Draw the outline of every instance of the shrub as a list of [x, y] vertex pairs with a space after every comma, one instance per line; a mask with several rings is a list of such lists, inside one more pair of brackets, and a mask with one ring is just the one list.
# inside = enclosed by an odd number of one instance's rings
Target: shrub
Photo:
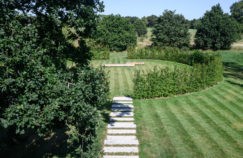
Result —
[[196, 38], [195, 42], [196, 46], [196, 48], [203, 49], [211, 49], [215, 50], [224, 49], [230, 49], [231, 45], [235, 40], [239, 38], [239, 27], [236, 21], [229, 16], [228, 14], [224, 14], [222, 9], [219, 4], [215, 6], [213, 6], [211, 10], [206, 12], [202, 19], [197, 31], [195, 38]]
[[188, 33], [189, 28], [189, 24], [183, 15], [175, 14], [175, 12], [166, 10], [163, 14], [163, 15], [158, 18], [157, 23], [153, 31], [154, 38], [152, 39], [155, 46], [162, 46], [177, 47], [181, 48], [190, 46], [189, 45], [189, 39], [190, 41], [189, 35], [189, 31]]

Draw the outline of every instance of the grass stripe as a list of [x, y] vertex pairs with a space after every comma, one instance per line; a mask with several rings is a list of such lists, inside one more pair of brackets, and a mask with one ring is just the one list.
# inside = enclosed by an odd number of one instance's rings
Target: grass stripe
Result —
[[228, 109], [226, 104], [227, 104], [227, 102], [223, 102], [219, 100], [223, 98], [220, 98], [217, 94], [209, 92], [208, 93], [204, 95], [207, 97], [208, 104], [207, 104], [209, 109], [210, 108], [212, 112], [213, 112], [220, 118], [222, 119], [220, 120], [224, 120], [224, 122], [228, 125], [229, 125], [238, 120], [239, 120], [239, 116], [234, 113], [232, 113], [232, 111]]
[[182, 112], [180, 111], [178, 111], [178, 107], [183, 105], [180, 105], [180, 102], [167, 102], [168, 104], [168, 106], [166, 106], [170, 112], [171, 118], [173, 121], [173, 125], [174, 123], [177, 130], [178, 131], [180, 131], [180, 133], [178, 133], [183, 141], [183, 142], [187, 142], [183, 144], [189, 147], [186, 147], [189, 149], [186, 151], [191, 153], [191, 157], [203, 157], [203, 154], [197, 143], [194, 141], [193, 136], [195, 139], [196, 135], [192, 135], [193, 131], [193, 130], [192, 126], [188, 123], [182, 114]]
[[129, 87], [127, 74], [126, 71], [127, 73], [127, 68], [123, 68], [121, 72], [122, 80], [123, 80], [123, 84], [125, 87], [124, 88], [124, 92], [123, 92], [126, 96], [129, 91]]
[[[153, 158], [162, 157], [173, 157], [177, 153], [176, 152], [168, 136], [167, 131], [166, 131], [163, 123], [160, 119], [154, 107], [156, 105], [152, 104], [153, 105], [149, 104], [151, 106], [142, 105], [140, 110], [143, 116], [141, 122], [142, 120], [143, 124], [140, 124], [142, 128], [143, 129], [145, 128], [147, 132], [142, 134], [138, 138], [140, 142], [142, 150], [150, 150], [152, 151], [143, 152], [144, 153], [148, 154], [149, 152], [149, 155], [144, 155], [140, 153], [140, 157], [144, 157], [145, 158], [149, 157]], [[141, 131], [146, 132], [143, 130], [139, 130], [138, 129], [139, 134]], [[138, 107], [137, 105], [134, 106]], [[144, 103], [145, 102], [141, 103], [144, 104]], [[156, 144], [153, 143], [156, 142]], [[140, 127], [139, 125], [138, 128]], [[146, 127], [151, 127], [149, 128]]]
[[194, 153], [190, 151], [190, 147], [188, 147], [187, 143], [184, 142], [188, 140], [186, 140], [181, 136], [180, 132], [184, 132], [179, 128], [176, 126], [178, 126], [178, 122], [173, 115], [173, 114], [168, 107], [169, 105], [165, 102], [160, 103], [159, 101], [159, 105], [155, 106], [155, 110], [161, 121], [162, 122], [163, 122], [166, 132], [167, 131], [169, 138], [171, 141], [171, 142], [175, 148], [177, 155], [176, 153], [176, 157], [183, 157], [187, 158], [189, 157], [193, 157]]
[[128, 90], [127, 88], [128, 94], [130, 94], [131, 95], [133, 91], [133, 77], [134, 79], [132, 72], [130, 68], [127, 68], [124, 74], [126, 77], [127, 78], [125, 78], [128, 85]]
[[[240, 141], [242, 141], [243, 142], [240, 137], [238, 139], [233, 135], [235, 134], [238, 135], [235, 131], [230, 128], [221, 120], [216, 116], [215, 117], [215, 113], [212, 113], [212, 109], [208, 109], [208, 102], [204, 99], [199, 98], [196, 102], [195, 100], [195, 104], [205, 115], [203, 116], [208, 116], [204, 119], [207, 119], [209, 124], [213, 127], [214, 127], [217, 132], [218, 132], [227, 143], [231, 143], [230, 144], [232, 148], [231, 150], [235, 150], [238, 152], [240, 152], [243, 145]], [[205, 106], [201, 106], [201, 107], [197, 104], [202, 104]], [[233, 132], [234, 134], [232, 134]]]
[[[227, 98], [227, 96], [223, 95], [220, 92], [222, 92], [222, 90], [219, 92], [219, 89], [212, 89], [212, 92], [218, 96], [220, 97], [214, 99], [217, 99], [217, 102], [221, 103], [224, 107], [224, 108], [229, 110], [227, 111], [230, 111], [230, 114], [239, 121], [242, 121], [243, 115], [243, 113], [240, 112], [243, 111], [241, 108], [236, 105], [239, 108], [235, 109], [235, 108], [236, 107], [231, 105], [234, 104], [234, 106], [236, 101], [230, 101], [232, 100], [228, 101]], [[222, 99], [223, 98], [225, 99]]]
[[234, 157], [240, 156], [239, 155], [235, 150], [231, 143], [230, 144], [227, 138], [229, 137], [225, 137], [225, 132], [223, 132], [213, 120], [208, 116], [207, 112], [201, 110], [206, 108], [204, 105], [204, 104], [199, 105], [200, 102], [196, 101], [195, 99], [191, 99], [191, 97], [187, 97], [185, 100], [191, 107], [196, 113], [197, 117], [193, 117], [198, 120], [196, 121], [201, 123], [200, 124], [209, 134], [210, 132], [211, 137], [215, 138], [215, 140], [220, 148], [219, 150], [223, 151], [223, 152], [226, 156], [227, 157], [232, 157], [232, 152], [235, 153]]
[[[208, 125], [201, 116], [199, 116], [197, 111], [195, 111], [195, 109], [191, 108], [194, 106], [192, 102], [186, 98], [182, 98], [184, 99], [180, 99], [180, 102], [184, 105], [182, 106], [177, 106], [180, 107], [180, 111], [185, 111], [184, 114], [184, 115], [188, 116], [186, 117], [188, 122], [194, 127], [196, 131], [196, 132], [201, 136], [196, 139], [202, 146], [201, 149], [202, 150], [205, 157], [222, 157], [226, 154], [225, 153], [220, 145], [219, 146], [218, 139], [212, 134], [216, 132], [208, 126]], [[221, 137], [219, 136], [218, 136], [219, 138]]]
[[194, 152], [195, 156], [192, 157], [205, 157], [204, 153], [206, 153], [206, 151], [204, 145], [205, 141], [203, 144], [200, 140], [204, 140], [206, 138], [203, 138], [201, 134], [200, 135], [198, 131], [188, 119], [188, 116], [182, 108], [184, 106], [183, 103], [177, 100], [174, 100], [173, 105], [168, 106], [173, 114], [174, 114], [176, 119], [180, 122], [181, 126], [182, 127], [180, 127], [183, 132], [182, 134], [184, 137], [185, 144], [188, 144], [191, 150]]
[[218, 126], [227, 133], [228, 137], [230, 137], [233, 143], [240, 144], [242, 148], [243, 150], [243, 141], [241, 144], [239, 141], [239, 139], [243, 140], [243, 135], [241, 135], [236, 131], [232, 129], [232, 122], [229, 121], [228, 118], [227, 118], [221, 114], [216, 110], [215, 106], [210, 106], [210, 104], [212, 104], [208, 99], [211, 99], [211, 100], [213, 103], [217, 101], [213, 99], [212, 99], [212, 95], [208, 95], [208, 92], [206, 95], [208, 98], [203, 101], [207, 107], [211, 116], [215, 116], [214, 119], [216, 121], [217, 121]]

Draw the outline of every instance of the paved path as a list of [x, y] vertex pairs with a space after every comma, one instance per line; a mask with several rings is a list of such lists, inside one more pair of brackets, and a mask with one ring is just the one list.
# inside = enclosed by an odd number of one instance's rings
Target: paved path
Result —
[[107, 127], [107, 136], [105, 140], [104, 141], [104, 149], [103, 147], [104, 157], [102, 158], [139, 158], [138, 154], [139, 152], [138, 145], [139, 147], [139, 142], [136, 136], [136, 125], [134, 122], [134, 117], [133, 119], [134, 114], [133, 111], [134, 109], [133, 102], [132, 98], [126, 97], [113, 97], [112, 111], [110, 115], [110, 121]]

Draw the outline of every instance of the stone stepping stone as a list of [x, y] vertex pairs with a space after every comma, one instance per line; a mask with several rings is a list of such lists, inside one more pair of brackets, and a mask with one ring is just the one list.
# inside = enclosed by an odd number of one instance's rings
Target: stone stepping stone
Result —
[[137, 140], [136, 136], [111, 136], [109, 135], [105, 138], [108, 140]]
[[134, 100], [130, 97], [122, 96], [116, 96], [118, 97], [113, 97], [113, 101], [120, 100], [124, 100], [129, 101], [127, 100], [132, 101]]
[[102, 157], [105, 158], [139, 158], [139, 156], [127, 156], [129, 155], [125, 156], [112, 156], [106, 155]]
[[138, 147], [109, 147], [105, 146], [103, 150], [105, 151], [103, 152], [107, 154], [110, 153], [108, 154], [113, 153], [122, 153], [126, 154], [124, 153], [129, 154], [137, 154], [139, 150], [138, 151]]
[[115, 111], [120, 112], [129, 112], [133, 111], [133, 108], [112, 108], [111, 110], [115, 112]]
[[113, 123], [109, 123], [108, 125], [108, 129], [136, 129], [136, 125], [132, 122], [115, 122]]
[[112, 129], [108, 129], [107, 132], [107, 134], [136, 134], [136, 130], [135, 129], [125, 130], [120, 130]]
[[132, 104], [133, 103], [133, 99], [130, 97], [113, 97], [113, 103], [123, 103], [123, 104], [127, 103]]
[[135, 107], [131, 104], [125, 104], [113, 103], [112, 106], [112, 108], [133, 108]]
[[112, 117], [133, 117], [134, 115], [134, 113], [132, 112], [111, 112], [110, 115]]
[[133, 122], [134, 120], [134, 118], [128, 117], [112, 117], [111, 119], [110, 117], [110, 122], [123, 122], [121, 121], [126, 122]]
[[113, 103], [126, 104], [133, 104], [133, 101], [126, 100], [128, 101], [124, 100], [116, 100], [118, 101], [113, 101]]
[[109, 140], [105, 140], [104, 143], [105, 145], [109, 145], [114, 146], [118, 145], [121, 146], [119, 145], [126, 146], [135, 146], [139, 145], [139, 144], [138, 140], [134, 140], [124, 139], [113, 139]]

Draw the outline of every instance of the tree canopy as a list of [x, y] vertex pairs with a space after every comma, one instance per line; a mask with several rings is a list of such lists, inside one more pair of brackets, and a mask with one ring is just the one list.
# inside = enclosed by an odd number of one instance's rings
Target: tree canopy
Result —
[[95, 33], [94, 38], [97, 42], [106, 46], [111, 50], [114, 51], [121, 51], [125, 50], [130, 47], [132, 47], [136, 45], [136, 39], [137, 39], [135, 30], [134, 26], [130, 23], [128, 19], [120, 16], [121, 15], [109, 15], [107, 16], [102, 16], [99, 21], [96, 32]]
[[220, 5], [219, 4], [214, 6], [213, 6], [211, 10], [206, 12], [201, 20], [201, 23], [198, 28], [195, 38], [196, 38], [195, 43], [197, 48], [202, 49], [211, 49], [215, 50], [222, 49], [228, 49], [230, 48], [232, 43], [239, 37], [239, 27], [236, 21], [229, 16], [229, 15], [224, 13]]
[[187, 21], [184, 17], [183, 15], [176, 14], [175, 11], [170, 11], [166, 10], [163, 14], [163, 15], [158, 18], [157, 23], [154, 28], [153, 33], [154, 34], [153, 43], [156, 46], [163, 46], [178, 47], [180, 48], [189, 46], [189, 32], [188, 34], [189, 25]]
[[238, 1], [240, 2], [236, 2], [233, 4], [232, 5], [230, 8], [231, 13], [232, 17], [236, 19], [239, 23], [243, 24], [243, 0]]
[[[95, 70], [88, 66], [88, 61], [90, 57], [89, 49], [84, 41], [85, 38], [91, 35], [91, 30], [96, 26], [96, 15], [98, 11], [102, 11], [103, 7], [102, 3], [97, 0], [81, 1], [61, 0], [57, 1], [49, 0], [42, 1], [30, 0], [0, 0], [0, 77], [0, 133], [8, 132], [7, 137], [3, 140], [0, 136], [0, 156], [3, 151], [11, 153], [12, 145], [20, 142], [37, 134], [39, 139], [54, 134], [56, 130], [64, 129], [65, 141], [68, 155], [72, 157], [84, 157], [88, 155], [95, 157], [92, 151], [92, 144], [95, 136], [100, 114], [97, 109], [106, 102], [108, 90], [106, 79], [104, 72], [100, 70]], [[75, 29], [76, 33], [71, 35], [72, 38], [79, 38], [79, 47], [75, 48], [66, 40], [62, 32], [64, 26]], [[67, 59], [75, 62], [76, 66], [71, 68], [66, 67]], [[38, 144], [38, 138], [34, 141]]]
[[145, 23], [144, 20], [142, 20], [137, 17], [126, 17], [131, 23], [134, 27], [136, 32], [139, 37], [143, 36], [147, 34], [147, 28]]

